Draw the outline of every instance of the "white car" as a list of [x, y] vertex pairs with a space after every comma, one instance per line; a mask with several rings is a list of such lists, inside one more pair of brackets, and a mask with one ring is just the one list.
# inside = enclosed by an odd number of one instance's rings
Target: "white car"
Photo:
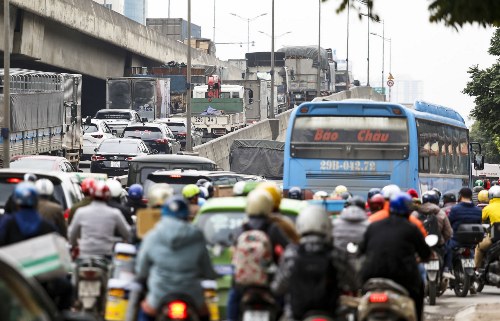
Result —
[[129, 109], [100, 109], [96, 114], [95, 119], [104, 120], [109, 127], [113, 130], [117, 130], [116, 136], [118, 137], [122, 135], [125, 128], [130, 125], [137, 123], [141, 123], [141, 119], [137, 111]]
[[89, 166], [91, 157], [95, 152], [95, 148], [97, 148], [103, 140], [115, 137], [115, 136], [110, 128], [104, 120], [94, 119], [89, 119], [82, 124], [83, 140], [83, 146], [82, 148], [83, 152], [81, 156], [81, 160], [80, 164], [88, 162]]

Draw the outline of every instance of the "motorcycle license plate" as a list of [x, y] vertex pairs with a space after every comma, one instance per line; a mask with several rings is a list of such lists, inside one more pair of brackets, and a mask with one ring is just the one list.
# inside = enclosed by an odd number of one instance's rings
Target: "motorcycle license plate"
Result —
[[101, 287], [101, 283], [98, 281], [80, 281], [78, 284], [78, 292], [80, 297], [96, 297], [100, 295]]
[[435, 260], [433, 260], [426, 263], [425, 264], [425, 269], [429, 271], [435, 271], [439, 270], [439, 261]]
[[259, 311], [251, 310], [249, 311], [245, 311], [243, 318], [243, 321], [266, 321], [270, 320], [270, 312], [268, 311]]
[[110, 166], [112, 167], [119, 168], [120, 166], [120, 161], [111, 161], [111, 162]]
[[106, 304], [105, 319], [107, 321], [121, 321], [126, 319], [126, 314], [128, 306], [128, 300], [123, 299], [119, 298], [109, 297], [108, 295], [108, 299]]
[[475, 264], [473, 259], [461, 259], [463, 268], [475, 268]]

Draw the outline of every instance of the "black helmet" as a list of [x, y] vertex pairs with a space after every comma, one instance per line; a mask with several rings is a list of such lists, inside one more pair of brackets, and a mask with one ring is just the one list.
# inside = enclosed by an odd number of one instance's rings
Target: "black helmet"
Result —
[[357, 196], [352, 196], [347, 199], [345, 203], [345, 207], [352, 206], [356, 206], [364, 210], [365, 210], [365, 202], [363, 198], [359, 196], [355, 195]]
[[436, 192], [438, 196], [438, 199], [442, 198], [441, 197], [441, 192], [438, 188], [434, 187], [433, 189], [432, 187], [432, 191]]
[[368, 200], [372, 198], [373, 196], [377, 194], [381, 194], [381, 189], [379, 188], [371, 188], [368, 192], [367, 198]]
[[443, 203], [455, 203], [457, 202], [457, 198], [455, 193], [448, 191], [443, 194]]
[[288, 192], [288, 198], [290, 199], [294, 199], [301, 200], [302, 198], [302, 192], [300, 188], [298, 187], [291, 187]]
[[431, 191], [425, 192], [422, 196], [422, 202], [423, 204], [428, 203], [432, 203], [438, 205], [439, 203], [439, 194], [432, 190]]

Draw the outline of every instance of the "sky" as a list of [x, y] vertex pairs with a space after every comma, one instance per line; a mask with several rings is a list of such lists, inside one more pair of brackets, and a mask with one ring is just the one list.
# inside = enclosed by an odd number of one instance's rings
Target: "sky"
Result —
[[[468, 25], [456, 30], [441, 23], [429, 23], [428, 1], [420, 0], [375, 0], [374, 11], [385, 23], [370, 22], [370, 31], [391, 39], [385, 42], [385, 56], [382, 55], [382, 37], [370, 36], [369, 56], [370, 60], [370, 84], [374, 87], [380, 86], [382, 73], [382, 59], [385, 63], [385, 82], [390, 70], [394, 78], [393, 93], [399, 92], [398, 85], [402, 86], [401, 81], [408, 80], [420, 81], [423, 86], [418, 99], [453, 108], [463, 116], [469, 126], [472, 122], [468, 117], [470, 110], [474, 107], [473, 98], [461, 93], [470, 78], [467, 72], [470, 67], [477, 64], [481, 68], [487, 68], [495, 62], [495, 58], [487, 53], [494, 29]], [[192, 0], [192, 23], [201, 25], [202, 37], [213, 39], [214, 29], [214, 1], [215, 1], [215, 43], [236, 43], [216, 45], [217, 55], [221, 60], [234, 59], [243, 59], [247, 51], [248, 19], [252, 19], [249, 24], [250, 36], [250, 51], [271, 51], [271, 37], [258, 31], [271, 35], [271, 0], [255, 0], [249, 1], [237, 0]], [[347, 52], [347, 11], [337, 14], [336, 10], [341, 0], [330, 0], [321, 4], [321, 28], [318, 23], [319, 8], [316, 0], [275, 0], [275, 50], [285, 46], [318, 45], [318, 29], [321, 29], [321, 45], [324, 48], [332, 48], [339, 59], [345, 59]], [[368, 22], [365, 16], [360, 21], [356, 11], [351, 10], [349, 17], [349, 61], [355, 79], [359, 79], [362, 84], [366, 84], [367, 77], [368, 35]], [[187, 19], [187, 0], [148, 0], [148, 18], [167, 18], [170, 1], [170, 17]], [[235, 12], [242, 19], [230, 14]], [[254, 18], [264, 13], [267, 15]], [[367, 12], [364, 7], [361, 12]]]

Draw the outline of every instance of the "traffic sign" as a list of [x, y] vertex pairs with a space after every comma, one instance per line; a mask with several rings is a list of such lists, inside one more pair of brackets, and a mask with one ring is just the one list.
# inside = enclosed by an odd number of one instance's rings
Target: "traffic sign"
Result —
[[394, 81], [392, 80], [388, 80], [387, 82], [387, 86], [392, 87], [394, 85]]
[[392, 74], [393, 73], [389, 73], [388, 78], [388, 80], [394, 80], [394, 78]]
[[385, 95], [385, 87], [373, 87], [374, 91], [376, 91], [378, 93], [383, 95], [384, 93]]

